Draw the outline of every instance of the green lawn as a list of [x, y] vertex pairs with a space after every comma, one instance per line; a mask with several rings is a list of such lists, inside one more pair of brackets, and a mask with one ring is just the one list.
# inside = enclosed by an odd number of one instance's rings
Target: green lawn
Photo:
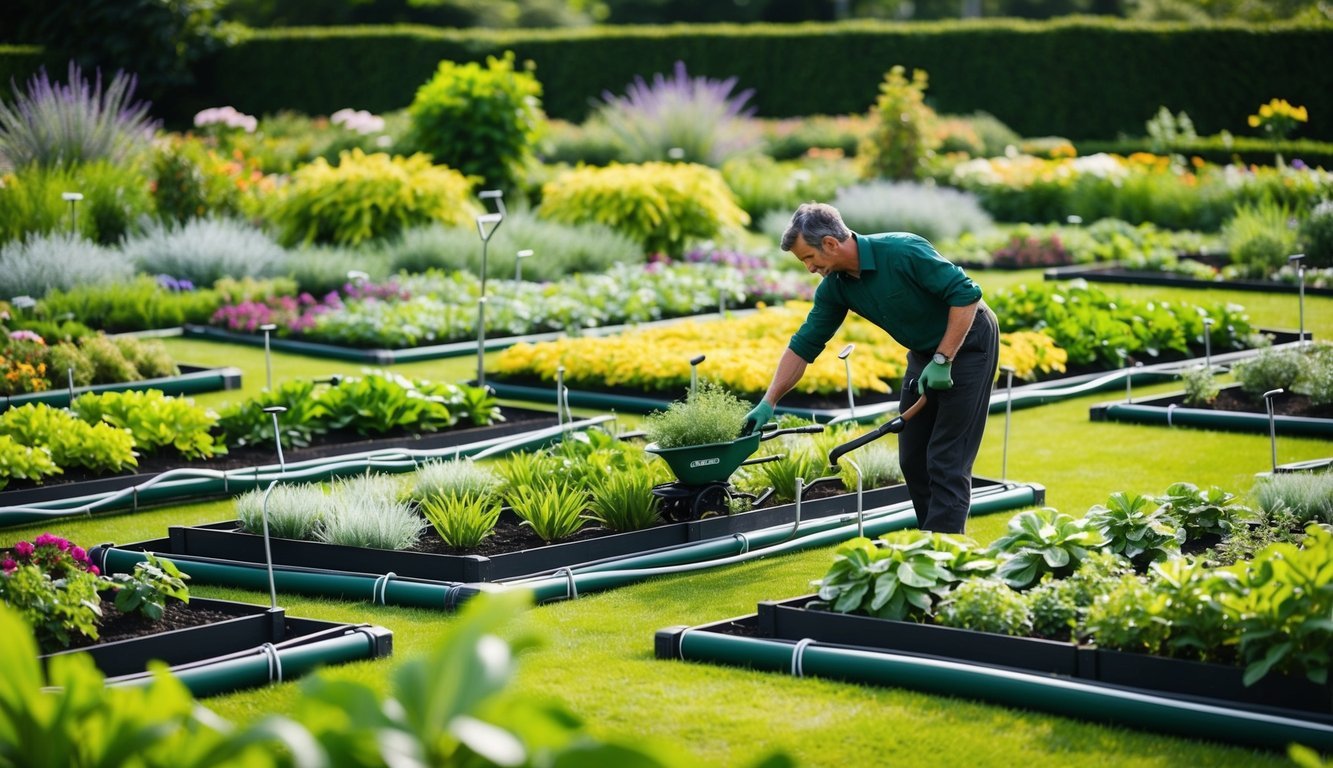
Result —
[[[870, 765], [1119, 766], [1247, 766], [1288, 764], [1282, 755], [1158, 735], [952, 698], [652, 658], [653, 632], [671, 625], [703, 623], [754, 611], [756, 601], [800, 595], [823, 573], [832, 550], [825, 548], [695, 574], [667, 577], [530, 611], [522, 622], [545, 637], [545, 646], [529, 653], [506, 696], [559, 701], [583, 718], [594, 733], [675, 744], [707, 765], [741, 765], [770, 750], [781, 748], [810, 766]], [[1107, 393], [1014, 412], [1009, 435], [1008, 477], [1047, 486], [1047, 504], [1077, 516], [1116, 490], [1155, 494], [1181, 480], [1247, 493], [1255, 474], [1270, 467], [1268, 436], [1089, 422], [1088, 406], [1124, 395]], [[394, 631], [395, 657], [332, 669], [328, 674], [386, 689], [389, 669], [429, 647], [452, 618], [439, 612], [279, 595], [292, 615], [383, 625]], [[213, 521], [230, 517], [228, 502], [210, 502], [5, 531], [7, 539], [30, 538], [48, 527], [86, 546], [162, 536], [168, 524]], [[1296, 298], [1224, 291], [1189, 292], [1112, 286], [1113, 294], [1243, 303], [1260, 326], [1296, 327]], [[244, 370], [246, 395], [264, 386], [263, 350], [173, 338], [167, 342], [179, 359], [193, 364], [238, 366]], [[208, 705], [226, 718], [243, 721], [292, 708], [299, 684], [287, 684], [210, 699]], [[356, 371], [357, 365], [274, 354], [274, 379]], [[463, 380], [476, 370], [474, 357], [393, 367], [397, 372], [428, 378]], [[1000, 476], [1004, 414], [993, 415], [976, 469], [981, 476]], [[1329, 441], [1279, 437], [1279, 462], [1333, 455]], [[1333, 335], [1333, 299], [1306, 299], [1306, 321], [1320, 339]], [[968, 532], [982, 542], [997, 537], [1011, 512], [971, 520]], [[988, 291], [1040, 276], [1028, 272], [978, 275]], [[266, 594], [201, 586], [195, 593], [266, 603]], [[238, 397], [235, 392], [201, 395], [195, 399], [214, 405]], [[1136, 389], [1136, 394], [1178, 388], [1166, 384]]]

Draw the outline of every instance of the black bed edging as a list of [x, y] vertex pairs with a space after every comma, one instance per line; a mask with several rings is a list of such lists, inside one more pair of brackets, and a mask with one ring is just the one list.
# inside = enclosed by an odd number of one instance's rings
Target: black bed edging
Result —
[[[614, 534], [493, 555], [455, 555], [361, 548], [277, 538], [269, 540], [275, 565], [369, 573], [393, 573], [397, 577], [468, 583], [489, 582], [535, 574], [611, 558], [642, 554], [655, 550], [764, 529], [795, 521], [795, 504], [786, 504], [739, 514], [707, 518], [703, 520], [666, 524], [640, 531]], [[126, 549], [151, 551], [158, 554], [261, 563], [264, 557], [262, 536], [239, 532], [235, 520], [206, 525], [169, 527], [167, 538], [124, 545]], [[856, 512], [856, 494], [848, 493], [802, 502], [801, 513], [803, 521]], [[864, 492], [864, 509], [868, 510], [907, 501], [908, 497], [904, 484]], [[974, 477], [974, 488], [1002, 485], [999, 481]]]
[[[54, 657], [79, 653], [89, 653], [98, 668], [108, 678], [137, 674], [146, 670], [150, 660], [161, 660], [172, 666], [193, 664], [260, 647], [267, 643], [298, 642], [304, 638], [316, 640], [322, 635], [342, 630], [353, 631], [354, 625], [320, 620], [286, 617], [284, 609], [216, 599], [192, 598], [189, 605], [231, 615], [229, 619], [207, 624], [46, 654], [39, 657], [45, 665]], [[392, 633], [381, 627], [368, 627], [374, 639], [372, 659], [388, 656], [392, 654]]]
[[[180, 374], [173, 376], [73, 387], [72, 394], [74, 399], [85, 393], [97, 393], [158, 390], [167, 395], [180, 396], [207, 392], [235, 390], [241, 387], [242, 371], [234, 367], [206, 368], [199, 366], [179, 365]], [[50, 390], [4, 396], [0, 403], [0, 411], [32, 403], [42, 403], [59, 408], [69, 407], [71, 400], [71, 390], [65, 386], [54, 386]]]
[[[1147, 691], [1156, 694], [1230, 707], [1286, 714], [1333, 724], [1333, 683], [1317, 684], [1305, 678], [1271, 673], [1250, 686], [1243, 685], [1243, 667], [1124, 652], [1037, 638], [1011, 636], [805, 608], [813, 594], [786, 600], [759, 602], [757, 613], [689, 629], [789, 641], [809, 639], [822, 644], [927, 657], [1055, 675], [1082, 681]], [[679, 658], [679, 627], [660, 631], [654, 642], [658, 658]]]

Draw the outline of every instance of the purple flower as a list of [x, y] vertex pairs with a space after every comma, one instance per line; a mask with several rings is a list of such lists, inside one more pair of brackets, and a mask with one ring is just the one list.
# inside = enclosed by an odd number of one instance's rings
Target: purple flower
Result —
[[11, 558], [6, 558], [0, 565], [5, 574], [9, 574], [18, 569], [18, 563]]
[[20, 541], [13, 547], [16, 554], [25, 559], [30, 558], [35, 549], [33, 544], [27, 541]]
[[1290, 167], [1296, 170], [1305, 170], [1309, 167], [1302, 159], [1296, 158], [1291, 161]]

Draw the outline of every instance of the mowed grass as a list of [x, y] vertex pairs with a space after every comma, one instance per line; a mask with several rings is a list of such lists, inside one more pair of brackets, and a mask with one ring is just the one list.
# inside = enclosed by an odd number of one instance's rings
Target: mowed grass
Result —
[[[964, 692], [950, 697], [653, 658], [653, 633], [668, 626], [700, 624], [755, 611], [756, 602], [804, 594], [829, 565], [831, 546], [702, 572], [660, 578], [571, 601], [538, 606], [524, 615], [514, 631], [536, 631], [545, 644], [527, 653], [506, 697], [562, 703], [599, 735], [672, 744], [706, 765], [745, 765], [773, 750], [786, 751], [802, 765], [1157, 766], [1273, 766], [1289, 764], [1281, 754], [1180, 738], [974, 701]], [[1176, 480], [1219, 486], [1244, 495], [1271, 461], [1268, 436], [1088, 421], [1090, 405], [1123, 397], [1123, 392], [1110, 392], [1013, 412], [1008, 441], [1007, 478], [1045, 485], [1048, 505], [1077, 516], [1116, 490], [1158, 494]], [[326, 670], [331, 677], [359, 681], [385, 692], [401, 661], [431, 648], [453, 620], [447, 613], [280, 593], [290, 615], [383, 625], [394, 632], [395, 656]], [[167, 525], [210, 522], [231, 517], [229, 501], [204, 502], [10, 529], [4, 538], [15, 541], [52, 529], [86, 546], [107, 541], [122, 543], [165, 536]], [[242, 367], [246, 386], [239, 392], [200, 395], [195, 400], [216, 405], [262, 388], [265, 372], [262, 349], [170, 338], [167, 343], [182, 362]], [[1295, 297], [1222, 291], [1183, 291], [1112, 286], [1110, 292], [1197, 302], [1232, 301], [1246, 306], [1257, 325], [1295, 328]], [[292, 710], [301, 683], [295, 682], [208, 699], [207, 705], [228, 719], [243, 721]], [[274, 379], [357, 372], [358, 365], [274, 353]], [[475, 357], [392, 367], [395, 372], [427, 378], [462, 381], [475, 373]], [[994, 414], [975, 469], [978, 475], [999, 478], [1003, 457], [1004, 414]], [[1329, 441], [1278, 436], [1279, 462], [1333, 455]], [[1333, 335], [1333, 299], [1307, 297], [1306, 320], [1319, 339]], [[1013, 511], [971, 519], [967, 532], [983, 543], [998, 537]], [[194, 594], [267, 604], [267, 593], [199, 586]], [[1035, 273], [979, 273], [986, 290], [1040, 277]], [[1135, 388], [1136, 395], [1179, 388], [1162, 384]]]

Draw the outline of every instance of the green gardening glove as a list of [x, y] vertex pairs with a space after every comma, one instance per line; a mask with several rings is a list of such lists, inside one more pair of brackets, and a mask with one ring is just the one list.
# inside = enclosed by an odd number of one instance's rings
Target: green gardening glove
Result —
[[918, 395], [924, 395], [927, 388], [938, 390], [949, 390], [953, 385], [951, 374], [951, 363], [939, 363], [932, 361], [923, 369], [918, 380]]
[[746, 416], [742, 426], [741, 435], [743, 437], [758, 431], [772, 418], [774, 411], [774, 407], [765, 400], [761, 400]]

